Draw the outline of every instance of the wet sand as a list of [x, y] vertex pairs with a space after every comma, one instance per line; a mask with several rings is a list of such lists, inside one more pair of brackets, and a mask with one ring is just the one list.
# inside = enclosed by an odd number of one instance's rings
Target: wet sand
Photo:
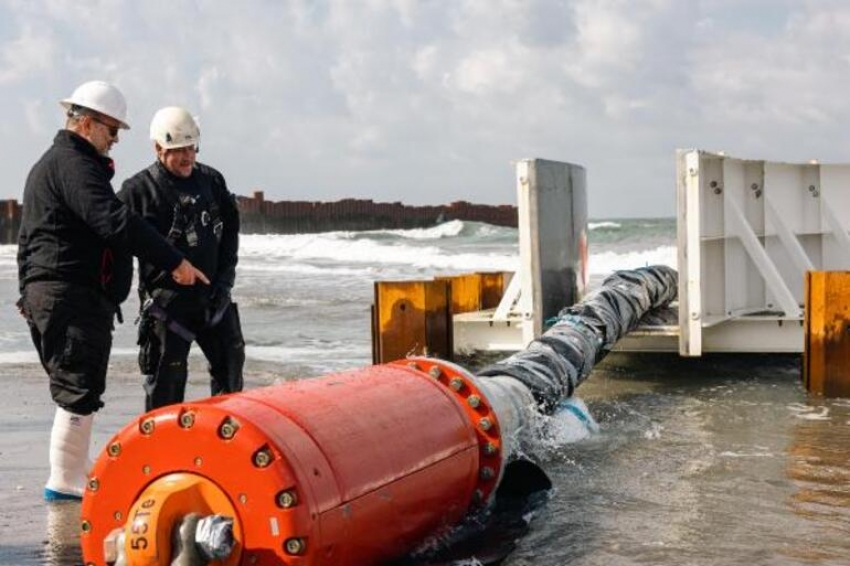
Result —
[[[79, 547], [79, 503], [45, 503], [42, 498], [44, 484], [49, 474], [48, 452], [49, 438], [55, 407], [50, 397], [46, 377], [38, 364], [5, 365], [2, 369], [6, 392], [0, 399], [0, 501], [0, 565], [7, 566], [59, 565], [66, 566], [82, 563]], [[139, 375], [132, 358], [125, 358], [111, 364], [104, 401], [106, 405], [97, 415], [94, 421], [91, 456], [96, 459], [110, 438], [144, 410], [144, 398]], [[264, 386], [293, 376], [279, 375], [280, 367], [250, 361], [246, 366], [246, 388]], [[194, 355], [190, 359], [190, 375], [186, 396], [187, 401], [210, 395], [204, 360]]]

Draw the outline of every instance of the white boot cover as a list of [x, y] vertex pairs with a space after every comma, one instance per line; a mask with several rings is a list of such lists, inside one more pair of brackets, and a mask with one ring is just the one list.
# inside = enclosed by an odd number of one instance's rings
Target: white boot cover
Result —
[[49, 457], [51, 472], [44, 491], [45, 500], [78, 499], [82, 497], [86, 485], [89, 460], [88, 455], [89, 451], [93, 418], [93, 414], [81, 416], [57, 407], [51, 434]]

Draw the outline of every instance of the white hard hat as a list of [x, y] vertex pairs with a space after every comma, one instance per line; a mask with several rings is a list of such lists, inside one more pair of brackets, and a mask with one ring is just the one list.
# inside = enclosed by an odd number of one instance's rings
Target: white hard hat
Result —
[[70, 111], [72, 107], [77, 106], [93, 110], [118, 121], [121, 129], [131, 129], [126, 122], [127, 112], [127, 105], [125, 97], [118, 88], [107, 82], [97, 80], [87, 82], [77, 87], [69, 98], [59, 101], [65, 109]]
[[150, 126], [150, 138], [165, 149], [175, 149], [194, 145], [197, 146], [200, 140], [200, 130], [196, 121], [189, 111], [180, 107], [172, 106], [162, 108], [155, 113]]

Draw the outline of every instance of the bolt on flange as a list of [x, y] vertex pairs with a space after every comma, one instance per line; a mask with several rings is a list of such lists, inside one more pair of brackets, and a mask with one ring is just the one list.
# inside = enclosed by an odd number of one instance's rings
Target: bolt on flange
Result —
[[306, 549], [306, 541], [302, 538], [290, 538], [285, 541], [284, 545], [284, 549], [288, 554], [293, 555], [300, 555], [304, 553]]
[[236, 434], [239, 429], [239, 425], [233, 418], [227, 417], [224, 421], [219, 428], [219, 435], [222, 439], [229, 440], [233, 438]]
[[142, 420], [139, 426], [140, 432], [144, 435], [149, 436], [154, 432], [155, 426], [155, 421], [151, 418], [147, 418]]
[[297, 505], [298, 501], [297, 495], [294, 490], [286, 490], [279, 492], [276, 498], [276, 502], [279, 507], [286, 509], [291, 508]]
[[179, 425], [183, 428], [187, 429], [192, 427], [195, 422], [195, 413], [191, 411], [187, 411], [180, 414], [179, 419]]
[[268, 447], [264, 447], [257, 451], [254, 455], [252, 460], [254, 465], [259, 468], [264, 468], [270, 465], [273, 459], [272, 453]]

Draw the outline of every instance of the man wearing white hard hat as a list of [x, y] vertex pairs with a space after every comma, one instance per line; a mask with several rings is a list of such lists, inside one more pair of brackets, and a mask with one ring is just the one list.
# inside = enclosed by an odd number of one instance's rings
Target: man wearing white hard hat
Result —
[[22, 218], [18, 244], [19, 285], [21, 294], [19, 307], [28, 324], [40, 360], [50, 378], [50, 392], [57, 406], [50, 440], [50, 475], [44, 492], [45, 500], [80, 499], [85, 486], [93, 414], [101, 408], [115, 315], [120, 318], [120, 304], [128, 295], [132, 276], [132, 254], [161, 267], [179, 284], [209, 283], [205, 275], [190, 263], [180, 252], [117, 198], [110, 184], [115, 165], [108, 156], [122, 129], [129, 129], [126, 119], [127, 107], [123, 94], [114, 86], [102, 81], [89, 81], [78, 87], [69, 98], [60, 101], [66, 112], [66, 126], [56, 134], [53, 144], [31, 169], [24, 189]]
[[229, 300], [235, 279], [238, 250], [239, 216], [234, 197], [228, 190], [223, 175], [211, 167], [196, 161], [200, 132], [197, 122], [187, 109], [172, 106], [159, 109], [152, 119], [150, 133], [156, 155], [156, 162], [124, 182], [118, 196], [134, 211], [141, 215], [199, 268], [209, 275], [211, 286], [193, 289], [179, 287], [167, 277], [161, 268], [149, 262], [140, 262], [139, 290], [142, 308], [139, 327], [140, 369], [145, 378], [146, 410], [183, 401], [187, 376], [187, 360], [192, 342], [197, 342], [209, 362], [211, 395], [239, 392], [243, 385], [244, 345], [237, 305]]

